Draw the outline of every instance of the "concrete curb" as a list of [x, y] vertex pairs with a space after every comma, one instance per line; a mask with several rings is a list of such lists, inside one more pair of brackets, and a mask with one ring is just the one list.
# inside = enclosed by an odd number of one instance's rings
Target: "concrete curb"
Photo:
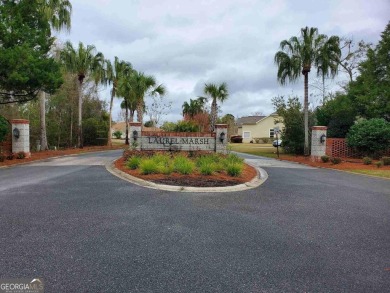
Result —
[[234, 192], [247, 190], [255, 188], [261, 185], [268, 179], [268, 175], [266, 171], [262, 169], [251, 164], [249, 164], [257, 170], [257, 177], [248, 182], [241, 184], [232, 186], [222, 187], [197, 187], [177, 186], [158, 184], [135, 177], [128, 174], [116, 168], [114, 164], [116, 160], [105, 166], [108, 172], [122, 179], [137, 185], [148, 188], [168, 191], [177, 192], [196, 192], [200, 193], [213, 192]]

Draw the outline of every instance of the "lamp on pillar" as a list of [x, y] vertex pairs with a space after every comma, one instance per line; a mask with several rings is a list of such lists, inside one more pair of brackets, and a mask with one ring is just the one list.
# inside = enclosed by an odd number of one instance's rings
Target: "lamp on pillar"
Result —
[[13, 135], [17, 140], [20, 136], [20, 130], [19, 129], [15, 127], [13, 130]]
[[224, 132], [222, 132], [220, 133], [220, 137], [219, 137], [221, 142], [223, 143], [224, 139], [225, 141], [225, 136], [226, 136]]
[[138, 137], [138, 132], [139, 131], [135, 130], [133, 132], [133, 137], [134, 141], [137, 141]]

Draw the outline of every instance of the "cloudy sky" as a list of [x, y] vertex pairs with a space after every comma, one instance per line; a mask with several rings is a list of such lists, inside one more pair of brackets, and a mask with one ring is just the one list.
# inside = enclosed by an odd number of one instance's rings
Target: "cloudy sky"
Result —
[[[320, 33], [352, 38], [356, 41], [363, 40], [376, 43], [389, 20], [390, 8], [390, 0], [326, 0], [322, 1], [306, 0], [197, 0], [73, 0], [72, 32], [58, 36], [62, 41], [69, 40], [76, 44], [81, 41], [85, 44], [92, 44], [110, 60], [115, 56], [132, 63], [135, 69], [155, 76], [158, 82], [164, 84], [168, 90], [167, 99], [172, 101], [172, 110], [163, 120], [175, 121], [181, 118], [181, 107], [183, 102], [201, 95], [205, 83], [214, 83], [227, 82], [230, 94], [228, 99], [221, 107], [222, 115], [230, 113], [237, 117], [249, 115], [258, 112], [269, 114], [274, 110], [271, 104], [272, 96], [293, 94], [303, 97], [303, 78], [298, 83], [281, 86], [276, 81], [276, 67], [272, 58], [279, 48], [280, 41], [298, 35], [302, 26], [317, 27]], [[119, 119], [119, 99], [114, 106], [114, 120]], [[109, 91], [102, 91], [100, 96], [109, 101]], [[318, 101], [318, 97], [313, 95], [310, 102], [315, 105]], [[333, 82], [333, 90], [337, 90], [337, 85]], [[308, 80], [314, 80], [313, 72]], [[311, 91], [315, 94], [315, 88], [311, 86]], [[340, 75], [339, 79], [346, 78]]]

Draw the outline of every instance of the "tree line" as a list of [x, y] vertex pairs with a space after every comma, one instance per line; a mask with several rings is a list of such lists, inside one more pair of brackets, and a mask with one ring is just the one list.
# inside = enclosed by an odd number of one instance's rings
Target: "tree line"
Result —
[[[309, 129], [313, 124], [328, 126], [328, 137], [347, 138], [349, 145], [366, 151], [369, 150], [360, 144], [356, 134], [357, 124], [361, 124], [362, 133], [372, 133], [366, 140], [366, 144], [379, 144], [370, 150], [386, 149], [390, 147], [390, 133], [386, 135], [390, 128], [390, 58], [390, 22], [381, 35], [381, 39], [375, 47], [361, 40], [357, 45], [350, 39], [341, 39], [337, 36], [327, 36], [319, 33], [317, 28], [303, 28], [299, 37], [294, 36], [280, 43], [280, 50], [275, 55], [274, 59], [278, 68], [277, 79], [283, 86], [287, 81], [294, 82], [304, 75], [304, 104], [301, 104], [298, 97], [275, 97], [272, 101], [277, 113], [282, 117], [286, 126], [282, 134], [283, 143], [287, 151], [298, 154], [309, 155]], [[309, 110], [309, 74], [314, 66], [316, 70], [315, 75], [322, 80], [323, 97], [322, 104], [314, 109]], [[342, 90], [335, 93], [325, 93], [325, 78], [334, 78], [340, 70], [348, 74], [348, 81], [342, 84]], [[367, 132], [367, 126], [372, 130]], [[364, 122], [371, 119], [373, 122]]]
[[[94, 136], [96, 136], [96, 128], [106, 130], [107, 145], [111, 145], [111, 130], [113, 102], [115, 97], [123, 99], [123, 106], [126, 112], [126, 122], [133, 121], [136, 112], [138, 121], [142, 123], [145, 110], [145, 96], [163, 96], [166, 92], [165, 86], [157, 83], [155, 77], [136, 70], [131, 63], [115, 57], [113, 61], [105, 59], [103, 52], [98, 52], [94, 45], [84, 45], [81, 41], [76, 47], [69, 41], [63, 45], [56, 43], [51, 31], [70, 30], [72, 6], [69, 0], [0, 0], [0, 16], [2, 20], [0, 28], [0, 102], [3, 106], [0, 111], [4, 116], [9, 117], [13, 114], [35, 119], [39, 111], [39, 124], [40, 150], [48, 149], [48, 137], [51, 145], [60, 145], [59, 141], [63, 141], [66, 135], [67, 146], [72, 146], [76, 143], [78, 147], [83, 147], [84, 141], [91, 142], [82, 132], [95, 128]], [[110, 87], [111, 97], [107, 114], [105, 103], [98, 99], [98, 89], [100, 85]], [[33, 135], [37, 128], [33, 120]], [[35, 99], [39, 97], [39, 110]], [[128, 145], [128, 129], [125, 141]]]

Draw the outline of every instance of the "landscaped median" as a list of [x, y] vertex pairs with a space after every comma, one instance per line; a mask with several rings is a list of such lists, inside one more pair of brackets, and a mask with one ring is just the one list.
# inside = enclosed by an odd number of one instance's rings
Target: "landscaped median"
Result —
[[143, 186], [174, 191], [196, 191], [200, 192], [231, 191], [237, 191], [257, 187], [267, 178], [265, 171], [256, 169], [245, 163], [243, 159], [233, 154], [225, 155], [217, 153], [198, 152], [173, 152], [151, 151], [125, 151], [123, 157], [115, 161], [108, 169], [113, 174]]

